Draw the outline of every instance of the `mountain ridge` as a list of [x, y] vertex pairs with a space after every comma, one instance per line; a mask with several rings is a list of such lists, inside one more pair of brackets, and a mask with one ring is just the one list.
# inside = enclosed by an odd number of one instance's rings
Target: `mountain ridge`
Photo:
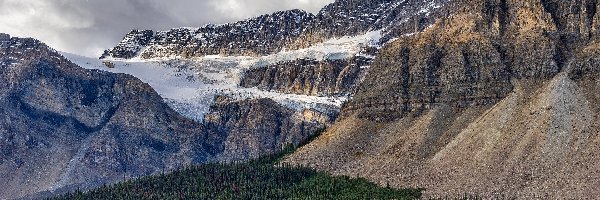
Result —
[[[438, 15], [438, 9], [443, 7], [449, 0], [440, 0], [428, 1], [424, 0], [412, 1], [379, 1], [359, 2], [352, 0], [336, 1], [325, 7], [316, 15], [297, 9], [277, 12], [236, 22], [219, 25], [206, 25], [200, 28], [179, 28], [168, 31], [156, 32], [149, 30], [134, 30], [127, 34], [121, 43], [115, 47], [104, 52], [101, 58], [123, 58], [128, 59], [138, 56], [145, 59], [161, 57], [179, 56], [189, 58], [211, 55], [248, 55], [252, 56], [273, 54], [285, 49], [294, 49], [305, 48], [330, 38], [346, 36], [353, 36], [367, 32], [393, 27], [385, 34], [387, 39], [403, 34], [417, 32], [432, 22]], [[402, 25], [392, 23], [400, 21]]]

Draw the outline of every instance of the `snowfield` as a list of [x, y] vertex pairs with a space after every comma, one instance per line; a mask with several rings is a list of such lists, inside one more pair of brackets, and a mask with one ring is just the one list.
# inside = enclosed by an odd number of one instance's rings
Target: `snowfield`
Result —
[[[333, 106], [339, 108], [349, 97], [322, 97], [279, 93], [260, 90], [256, 88], [243, 88], [238, 86], [242, 75], [245, 70], [252, 68], [273, 65], [279, 62], [306, 58], [318, 60], [330, 60], [351, 58], [356, 55], [360, 55], [362, 49], [367, 46], [376, 46], [381, 38], [381, 31], [375, 31], [354, 37], [344, 37], [330, 40], [305, 49], [286, 51], [271, 55], [259, 57], [236, 56], [226, 57], [215, 55], [192, 59], [184, 59], [177, 57], [162, 58], [147, 60], [136, 58], [126, 60], [109, 58], [104, 60], [85, 57], [69, 53], [62, 54], [73, 62], [86, 69], [94, 69], [133, 75], [152, 86], [165, 100], [173, 109], [185, 116], [200, 122], [213, 103], [214, 95], [226, 95], [238, 100], [262, 98], [269, 98], [285, 106], [298, 110], [310, 108], [322, 111]], [[114, 65], [109, 68], [102, 62], [109, 62]]]
[[[343, 37], [330, 40], [305, 49], [284, 51], [271, 55], [259, 57], [236, 56], [224, 57], [217, 55], [213, 55], [192, 59], [183, 59], [178, 57], [160, 58], [147, 60], [136, 58], [126, 60], [109, 58], [104, 60], [85, 57], [69, 53], [62, 54], [73, 62], [84, 68], [102, 70], [117, 73], [130, 74], [149, 84], [158, 92], [173, 109], [185, 116], [200, 122], [213, 103], [214, 95], [226, 95], [239, 100], [261, 98], [269, 98], [287, 107], [298, 110], [309, 108], [324, 111], [332, 107], [340, 107], [342, 103], [346, 101], [349, 97], [322, 97], [280, 93], [260, 90], [256, 88], [243, 88], [238, 86], [243, 73], [248, 69], [273, 65], [279, 62], [305, 58], [317, 60], [330, 60], [351, 58], [356, 55], [361, 55], [361, 50], [368, 46], [377, 46], [381, 37], [381, 31], [374, 31], [354, 37]], [[114, 65], [109, 68], [102, 62], [109, 62]]]

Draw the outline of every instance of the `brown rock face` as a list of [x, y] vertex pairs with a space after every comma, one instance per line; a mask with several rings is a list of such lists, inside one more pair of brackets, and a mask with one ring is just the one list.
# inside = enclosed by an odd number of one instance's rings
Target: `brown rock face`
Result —
[[597, 166], [600, 166], [599, 107], [594, 102], [598, 101], [598, 57], [596, 9], [599, 5], [597, 1], [536, 1], [487, 0], [483, 1], [456, 1], [448, 8], [449, 14], [419, 34], [403, 37], [384, 47], [354, 98], [343, 108], [342, 118], [321, 137], [288, 158], [286, 162], [306, 165], [338, 174], [366, 177], [374, 181], [399, 187], [427, 187], [426, 194], [433, 197], [457, 197], [467, 193], [489, 198], [556, 199], [588, 198], [600, 195]]

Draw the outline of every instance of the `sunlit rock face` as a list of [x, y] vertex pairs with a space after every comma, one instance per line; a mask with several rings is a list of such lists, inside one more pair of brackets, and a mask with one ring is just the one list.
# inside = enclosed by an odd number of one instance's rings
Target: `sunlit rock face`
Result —
[[370, 68], [369, 72], [352, 99], [342, 109], [341, 117], [324, 135], [288, 158], [286, 162], [309, 166], [336, 174], [361, 176], [385, 185], [389, 184], [398, 187], [427, 187], [426, 197], [441, 198], [471, 194], [485, 198], [524, 198], [585, 198], [598, 195], [596, 180], [599, 154], [598, 106], [594, 104], [598, 99], [598, 50], [597, 9], [600, 5], [598, 1], [538, 1], [486, 0], [482, 1], [455, 1], [447, 6], [448, 14], [417, 34], [405, 35], [384, 46]]

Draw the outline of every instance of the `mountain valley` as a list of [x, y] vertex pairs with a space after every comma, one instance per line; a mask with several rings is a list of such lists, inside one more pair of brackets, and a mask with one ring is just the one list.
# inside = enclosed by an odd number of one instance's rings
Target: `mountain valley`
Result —
[[[233, 23], [192, 28], [176, 28], [166, 31], [132, 30], [114, 47], [105, 51], [99, 59], [54, 50], [38, 40], [0, 34], [0, 174], [0, 199], [49, 197], [78, 189], [86, 190], [128, 179], [174, 171], [183, 167], [216, 163], [238, 163], [276, 153], [290, 146], [302, 146], [272, 165], [304, 167], [338, 176], [360, 178], [391, 188], [424, 188], [423, 198], [457, 198], [467, 194], [489, 199], [584, 199], [599, 196], [600, 138], [599, 75], [600, 3], [596, 0], [482, 0], [476, 1], [446, 0], [337, 0], [315, 14], [300, 10], [281, 11]], [[299, 145], [314, 137], [307, 145]]]

